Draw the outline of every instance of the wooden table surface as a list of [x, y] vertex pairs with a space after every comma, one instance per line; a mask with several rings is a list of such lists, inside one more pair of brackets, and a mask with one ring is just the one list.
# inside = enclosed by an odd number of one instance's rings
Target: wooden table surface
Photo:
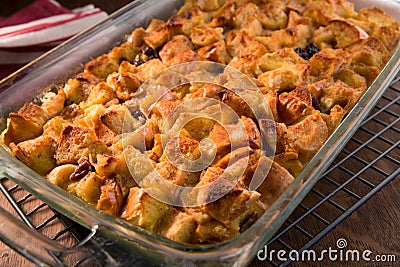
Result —
[[[395, 255], [397, 263], [384, 263], [372, 262], [368, 264], [365, 262], [344, 262], [327, 260], [327, 256], [323, 262], [303, 263], [305, 262], [297, 262], [292, 266], [392, 266], [400, 266], [400, 177], [396, 177], [392, 182], [387, 185], [380, 191], [341, 223], [333, 230], [326, 235], [316, 244], [311, 248], [317, 252], [320, 252], [329, 248], [337, 248], [336, 240], [343, 239], [347, 240], [347, 248], [360, 251], [371, 250], [374, 255], [379, 254], [386, 254]], [[34, 266], [33, 264], [4, 244], [0, 242], [0, 266]], [[110, 13], [122, 6], [130, 1], [126, 0], [120, 1], [98, 0], [90, 1], [68, 0], [59, 0], [59, 2], [66, 7], [71, 8], [77, 7], [89, 3], [93, 3], [97, 6]], [[25, 0], [14, 0], [11, 6], [8, 1], [0, 1], [0, 16], [7, 16], [19, 9], [32, 2]], [[9, 203], [0, 193], [0, 205], [11, 210]], [[269, 266], [266, 262], [255, 260], [250, 267]], [[293, 234], [289, 237], [295, 241], [300, 237]], [[329, 209], [321, 212], [322, 215], [329, 216]], [[399, 135], [394, 139], [398, 141]], [[399, 159], [399, 155], [395, 156]], [[370, 155], [373, 157], [377, 155]]]

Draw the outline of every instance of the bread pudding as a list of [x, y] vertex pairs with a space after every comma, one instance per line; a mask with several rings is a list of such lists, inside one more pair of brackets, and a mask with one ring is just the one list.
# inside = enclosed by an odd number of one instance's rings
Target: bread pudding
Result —
[[[274, 202], [298, 175], [323, 145], [381, 71], [400, 42], [400, 29], [398, 23], [383, 11], [375, 7], [355, 11], [352, 2], [345, 0], [235, 0], [187, 0], [177, 13], [166, 21], [153, 19], [146, 28], [135, 28], [125, 42], [85, 64], [82, 72], [71, 78], [55, 92], [48, 93], [40, 103], [26, 103], [18, 112], [10, 114], [2, 139], [14, 156], [51, 182], [100, 210], [169, 239], [184, 243], [203, 244], [223, 242], [237, 236], [250, 227]], [[186, 75], [176, 72], [176, 66], [185, 66], [190, 62], [203, 67], [214, 62], [217, 75], [211, 84], [191, 78], [193, 69]], [[175, 204], [166, 201], [159, 195], [168, 194], [170, 186], [199, 189], [194, 197], [208, 200], [185, 205], [185, 201]], [[235, 171], [236, 162], [241, 162], [239, 176], [235, 182], [215, 183], [218, 188], [206, 186]], [[155, 95], [145, 93], [143, 87], [154, 81], [171, 89]], [[208, 114], [220, 114], [215, 109], [215, 102], [222, 103], [223, 107], [236, 115], [219, 120]], [[262, 101], [267, 108], [270, 118], [260, 118], [255, 111]], [[168, 155], [182, 153], [181, 161], [188, 162], [191, 168], [186, 169]], [[197, 166], [198, 160], [209, 152], [213, 156], [206, 166]], [[250, 83], [232, 77], [229, 68], [240, 72]], [[176, 131], [179, 109], [187, 118]], [[193, 111], [209, 110], [207, 115], [190, 117]], [[255, 188], [251, 186], [254, 177], [263, 177]], [[215, 190], [226, 189], [223, 194], [215, 198]], [[137, 180], [152, 184], [149, 190]], [[246, 142], [240, 141], [244, 133]], [[171, 130], [176, 135], [170, 139]], [[170, 146], [164, 141], [168, 136]], [[208, 71], [196, 75], [208, 75]]]

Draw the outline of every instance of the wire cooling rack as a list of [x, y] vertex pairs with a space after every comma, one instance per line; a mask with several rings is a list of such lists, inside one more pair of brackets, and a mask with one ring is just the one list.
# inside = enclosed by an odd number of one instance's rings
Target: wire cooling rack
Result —
[[[268, 247], [289, 252], [296, 249], [299, 253], [310, 248], [347, 217], [391, 181], [400, 176], [400, 74], [398, 74], [371, 113], [348, 143], [314, 187], [292, 214], [275, 236], [267, 245]], [[90, 231], [63, 216], [9, 180], [2, 177], [0, 188], [16, 215], [20, 217], [23, 222], [48, 237], [67, 247], [77, 246], [89, 235]], [[92, 265], [96, 267], [96, 263], [87, 258], [81, 259], [77, 258], [67, 266], [84, 266], [90, 261]], [[268, 260], [268, 264], [272, 266], [289, 266], [292, 261], [282, 262], [273, 258]], [[293, 240], [288, 237], [295, 232], [297, 239]]]
[[[398, 74], [367, 118], [361, 125], [359, 129], [302, 202], [291, 215], [277, 234], [266, 246], [277, 250], [284, 250], [288, 253], [294, 249], [300, 254], [310, 248], [387, 184], [400, 176], [400, 74]], [[267, 259], [272, 266], [289, 266], [293, 261], [281, 262], [276, 259]], [[288, 238], [294, 233], [296, 234], [296, 244]], [[307, 227], [311, 224], [313, 228]]]

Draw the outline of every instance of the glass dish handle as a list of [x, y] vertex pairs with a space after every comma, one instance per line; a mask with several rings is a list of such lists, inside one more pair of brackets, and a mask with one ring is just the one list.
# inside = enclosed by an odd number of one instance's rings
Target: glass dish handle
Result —
[[39, 266], [121, 266], [121, 262], [117, 260], [107, 252], [108, 248], [113, 246], [113, 243], [106, 239], [95, 236], [98, 226], [94, 226], [91, 233], [77, 245], [73, 247], [66, 247], [47, 237], [35, 229], [28, 226], [16, 218], [10, 213], [0, 206], [0, 240]]

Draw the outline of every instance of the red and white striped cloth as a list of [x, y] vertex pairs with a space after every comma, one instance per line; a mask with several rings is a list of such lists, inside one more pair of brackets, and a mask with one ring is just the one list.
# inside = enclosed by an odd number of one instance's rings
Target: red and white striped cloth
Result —
[[72, 10], [66, 9], [57, 2], [53, 0], [36, 0], [35, 2], [11, 16], [7, 18], [0, 18], [0, 79], [41, 55], [58, 44], [107, 17], [105, 12], [91, 5], [86, 6]]

